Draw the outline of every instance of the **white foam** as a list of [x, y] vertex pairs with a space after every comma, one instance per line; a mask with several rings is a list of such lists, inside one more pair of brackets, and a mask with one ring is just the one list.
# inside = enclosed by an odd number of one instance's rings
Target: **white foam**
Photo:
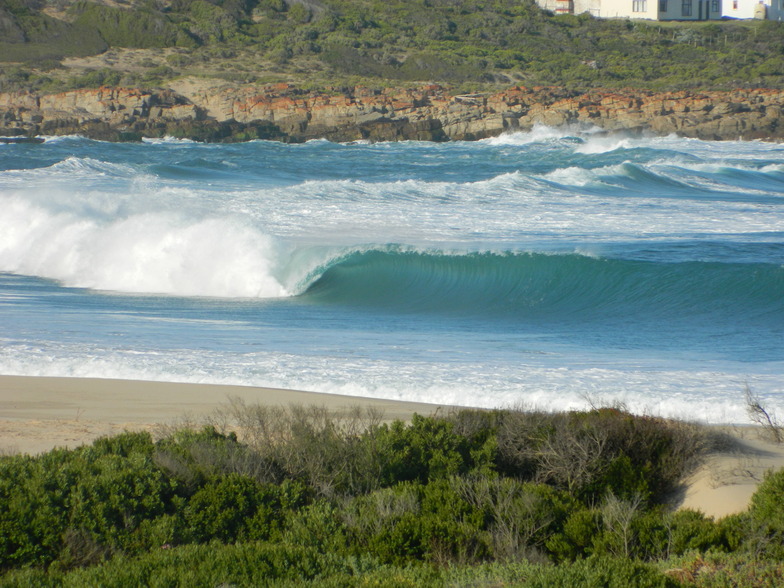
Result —
[[577, 137], [591, 130], [575, 127], [551, 127], [539, 124], [535, 124], [533, 128], [529, 131], [517, 131], [502, 134], [496, 137], [481, 140], [479, 143], [492, 146], [504, 146], [527, 145], [533, 143], [557, 141], [561, 139]]
[[643, 367], [597, 368], [566, 364], [555, 366], [533, 359], [522, 361], [518, 365], [462, 363], [454, 360], [442, 363], [407, 361], [391, 361], [264, 352], [241, 354], [200, 350], [171, 351], [111, 349], [55, 343], [44, 346], [15, 345], [5, 341], [0, 347], [0, 373], [12, 375], [104, 378], [258, 386], [375, 398], [483, 408], [521, 407], [549, 411], [586, 409], [593, 405], [623, 405], [633, 413], [684, 419], [708, 423], [748, 423], [743, 390], [747, 383], [771, 412], [784, 416], [779, 373], [748, 374], [728, 366], [708, 371], [647, 369]]
[[118, 180], [129, 179], [144, 175], [131, 165], [108, 162], [86, 157], [79, 157], [69, 156], [63, 160], [47, 167], [11, 170], [2, 172], [2, 183], [0, 189], [5, 185], [11, 185], [20, 186], [28, 189], [34, 186], [71, 185], [80, 187], [93, 183], [117, 182]]
[[183, 138], [178, 138], [170, 136], [166, 136], [162, 138], [151, 138], [143, 137], [141, 141], [144, 143], [155, 145], [190, 144], [196, 144], [197, 142], [191, 139]]
[[605, 136], [591, 137], [586, 141], [575, 149], [576, 152], [584, 154], [598, 154], [607, 153], [622, 149], [631, 149], [637, 146], [637, 142], [628, 137], [619, 137], [615, 135], [607, 135]]
[[600, 185], [600, 171], [611, 171], [606, 168], [602, 170], [594, 170], [573, 166], [569, 167], [556, 169], [543, 175], [542, 178], [548, 181], [567, 186], [581, 187], [589, 185]]
[[136, 293], [156, 293], [173, 295], [229, 297], [276, 297], [288, 295], [287, 289], [273, 276], [277, 260], [277, 246], [273, 239], [237, 218], [194, 218], [184, 213], [166, 212], [141, 213], [103, 218], [95, 214], [53, 211], [18, 198], [6, 198], [0, 218], [0, 271], [40, 276], [57, 280], [69, 286]]
[[50, 144], [54, 144], [64, 142], [71, 140], [76, 140], [85, 139], [80, 135], [58, 135], [52, 136], [48, 135], [44, 135], [39, 138], [43, 138], [46, 143]]

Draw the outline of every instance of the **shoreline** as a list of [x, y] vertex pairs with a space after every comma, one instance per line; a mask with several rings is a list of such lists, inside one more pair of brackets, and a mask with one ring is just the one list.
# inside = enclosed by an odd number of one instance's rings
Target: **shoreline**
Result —
[[[2, 375], [0, 379], [0, 454], [37, 454], [59, 447], [73, 448], [90, 443], [98, 437], [117, 434], [127, 430], [145, 430], [153, 432], [163, 426], [199, 422], [234, 397], [247, 403], [267, 406], [316, 405], [337, 413], [355, 407], [380, 409], [385, 420], [409, 420], [414, 413], [430, 414], [450, 406], [258, 387], [102, 379]], [[730, 439], [729, 445], [708, 454], [703, 462], [684, 483], [683, 492], [671, 502], [673, 507], [698, 510], [717, 518], [744, 511], [767, 470], [784, 467], [784, 444], [778, 445], [764, 439], [764, 430], [757, 426], [700, 425], [728, 435]]]

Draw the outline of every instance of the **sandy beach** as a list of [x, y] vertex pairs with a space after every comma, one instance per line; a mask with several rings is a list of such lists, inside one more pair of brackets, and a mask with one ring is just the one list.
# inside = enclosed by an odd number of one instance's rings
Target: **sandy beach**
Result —
[[[385, 419], [409, 419], [414, 413], [430, 414], [442, 407], [436, 405], [266, 388], [201, 384], [187, 384], [96, 379], [0, 376], [0, 453], [40, 453], [56, 447], [74, 448], [100, 437], [128, 430], [154, 430], [157, 426], [187, 421], [198, 422], [235, 398], [250, 404], [285, 406], [293, 404], [323, 406], [337, 413], [352, 407], [371, 407], [381, 410]], [[678, 507], [699, 510], [710, 516], [721, 517], [745, 510], [754, 491], [763, 478], [766, 470], [784, 468], [784, 446], [766, 440], [763, 429], [750, 427], [721, 427], [733, 440], [726, 448], [709, 455], [702, 466], [689, 478], [684, 493], [675, 501]]]
[[228, 403], [233, 397], [249, 404], [260, 404], [272, 406], [305, 405], [324, 406], [334, 413], [357, 406], [379, 409], [386, 420], [409, 419], [414, 413], [429, 414], [438, 409], [438, 405], [384, 400], [298, 391], [255, 387], [100, 379], [0, 376], [0, 452], [33, 454], [59, 447], [74, 448], [102, 436], [114, 434], [127, 430], [151, 430], [160, 425], [169, 425], [185, 421], [198, 422]]

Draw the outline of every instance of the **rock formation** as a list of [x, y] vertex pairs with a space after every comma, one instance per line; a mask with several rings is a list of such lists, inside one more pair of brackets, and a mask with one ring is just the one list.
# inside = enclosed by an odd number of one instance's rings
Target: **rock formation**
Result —
[[609, 131], [678, 135], [709, 140], [760, 139], [779, 140], [784, 138], [784, 91], [759, 89], [724, 92], [689, 91], [669, 93], [657, 93], [634, 90], [575, 92], [560, 88], [513, 88], [494, 94], [454, 95], [437, 84], [417, 88], [374, 90], [361, 87], [311, 91], [284, 84], [256, 87], [232, 87], [214, 90], [149, 90], [104, 87], [45, 95], [23, 92], [0, 94], [0, 135], [17, 136], [76, 134], [103, 140], [138, 140], [144, 137], [172, 136], [207, 141], [238, 141], [259, 138], [297, 142], [321, 137], [337, 141], [366, 140], [422, 140], [433, 141], [481, 139], [514, 130], [528, 130], [535, 126], [591, 125]]

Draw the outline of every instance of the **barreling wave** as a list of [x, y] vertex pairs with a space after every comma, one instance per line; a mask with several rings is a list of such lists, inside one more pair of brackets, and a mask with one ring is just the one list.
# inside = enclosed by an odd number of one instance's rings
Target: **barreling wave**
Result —
[[706, 317], [716, 316], [741, 320], [766, 318], [784, 322], [784, 267], [772, 264], [710, 263], [698, 262], [666, 263], [600, 258], [577, 254], [554, 254], [523, 252], [495, 253], [450, 253], [390, 247], [349, 253], [330, 262], [304, 292], [303, 297], [318, 302], [384, 308], [401, 311], [549, 319], [589, 320], [606, 317]]

